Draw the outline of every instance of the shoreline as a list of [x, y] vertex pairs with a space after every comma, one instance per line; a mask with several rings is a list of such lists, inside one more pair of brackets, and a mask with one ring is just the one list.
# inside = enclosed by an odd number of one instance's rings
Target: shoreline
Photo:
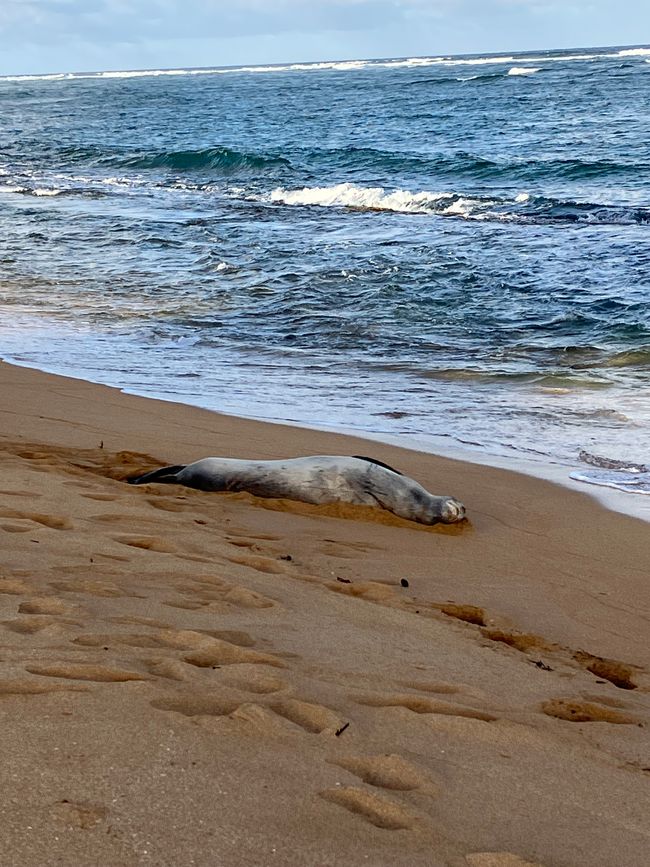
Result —
[[113, 389], [122, 393], [148, 400], [154, 400], [200, 410], [231, 418], [307, 431], [315, 431], [350, 437], [455, 461], [499, 469], [546, 481], [588, 496], [606, 509], [650, 523], [650, 496], [632, 493], [570, 479], [569, 473], [577, 468], [550, 459], [543, 461], [531, 460], [524, 457], [492, 454], [486, 451], [466, 449], [456, 446], [437, 445], [438, 436], [392, 434], [385, 432], [360, 431], [343, 427], [312, 424], [302, 422], [223, 412], [195, 403], [188, 403], [181, 395], [177, 398], [158, 395], [153, 392], [142, 392], [40, 367], [24, 362], [0, 358], [0, 363]]
[[[485, 518], [510, 527], [511, 517], [524, 533], [537, 532], [538, 524], [554, 531], [570, 548], [582, 531], [589, 537], [615, 533], [620, 554], [627, 550], [634, 558], [640, 550], [650, 549], [646, 521], [607, 509], [588, 490], [571, 488], [509, 469], [431, 453], [351, 434], [233, 416], [172, 401], [130, 394], [114, 387], [0, 362], [0, 394], [10, 390], [19, 409], [0, 413], [5, 425], [2, 439], [11, 441], [28, 422], [36, 432], [29, 442], [67, 448], [92, 449], [139, 454], [153, 465], [191, 462], [215, 453], [225, 457], [270, 459], [317, 454], [361, 454], [374, 441], [373, 455], [420, 482], [432, 493], [457, 497], [466, 505], [470, 526], [480, 525]], [[40, 409], [52, 401], [51, 392], [55, 394], [53, 415], [40, 415]], [[420, 529], [419, 525], [406, 522], [409, 529]], [[627, 541], [634, 537], [631, 553]]]
[[0, 366], [0, 628], [3, 644], [0, 704], [7, 763], [1, 806], [5, 820], [4, 849], [24, 867], [52, 864], [189, 865], [336, 867], [367, 862], [375, 867], [554, 867], [646, 866], [650, 834], [647, 768], [650, 726], [650, 649], [648, 645], [650, 536], [645, 522], [604, 509], [589, 496], [517, 473], [375, 442], [372, 453], [438, 493], [458, 496], [468, 508], [468, 523], [425, 527], [370, 507], [320, 506], [234, 494], [210, 494], [176, 485], [126, 485], [125, 478], [159, 463], [184, 463], [211, 454], [265, 458], [320, 453], [364, 454], [367, 439], [228, 416], [2, 362]]

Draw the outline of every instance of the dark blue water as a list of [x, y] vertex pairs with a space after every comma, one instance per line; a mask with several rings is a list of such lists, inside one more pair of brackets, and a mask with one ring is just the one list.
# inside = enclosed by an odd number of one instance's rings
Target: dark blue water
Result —
[[428, 59], [191, 72], [0, 79], [0, 354], [9, 359], [229, 412], [415, 438], [434, 447], [455, 446], [576, 463], [581, 450], [625, 460], [647, 460], [650, 452], [650, 50], [613, 48], [503, 57]]

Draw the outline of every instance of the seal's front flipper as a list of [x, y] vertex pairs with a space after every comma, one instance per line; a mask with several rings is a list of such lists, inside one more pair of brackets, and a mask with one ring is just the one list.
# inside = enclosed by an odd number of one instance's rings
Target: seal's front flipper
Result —
[[184, 469], [186, 465], [176, 465], [174, 466], [164, 467], [154, 471], [139, 476], [135, 476], [127, 479], [127, 483], [135, 485], [144, 484], [151, 482], [173, 484], [178, 482], [176, 475]]

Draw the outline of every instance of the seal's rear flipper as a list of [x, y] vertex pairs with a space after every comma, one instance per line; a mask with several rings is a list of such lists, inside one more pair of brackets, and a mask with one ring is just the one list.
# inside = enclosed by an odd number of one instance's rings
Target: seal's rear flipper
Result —
[[139, 476], [135, 476], [127, 479], [127, 483], [135, 485], [144, 484], [151, 482], [162, 483], [168, 483], [172, 484], [177, 482], [176, 474], [185, 469], [185, 465], [176, 465], [174, 466], [164, 467], [154, 471]]

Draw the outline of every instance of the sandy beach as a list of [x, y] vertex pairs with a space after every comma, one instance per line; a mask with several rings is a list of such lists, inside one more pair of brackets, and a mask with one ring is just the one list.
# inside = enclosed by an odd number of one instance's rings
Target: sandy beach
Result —
[[[119, 865], [238, 867], [242, 865], [416, 865], [460, 867], [646, 867], [650, 848], [650, 534], [648, 524], [604, 509], [588, 496], [525, 476], [339, 435], [251, 421], [130, 395], [105, 387], [0, 363], [0, 595], [2, 637], [0, 691], [3, 739], [2, 864], [25, 867]], [[123, 480], [138, 471], [213, 455], [267, 459], [320, 453], [370, 454], [397, 467], [436, 493], [455, 495], [467, 505], [469, 521], [461, 526], [425, 528], [367, 508], [314, 506], [158, 485], [131, 488]]]

